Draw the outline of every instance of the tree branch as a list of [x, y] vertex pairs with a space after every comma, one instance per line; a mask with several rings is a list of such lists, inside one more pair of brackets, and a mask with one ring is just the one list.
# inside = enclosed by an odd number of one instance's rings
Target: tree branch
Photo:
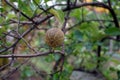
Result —
[[[10, 57], [19, 58], [17, 57], [22, 58], [29, 58], [41, 56], [45, 56], [51, 54], [51, 52], [38, 52], [35, 54], [12, 54], [4, 55], [0, 55], [0, 58], [12, 58]], [[57, 51], [53, 52], [58, 54], [65, 55], [63, 53], [59, 51]]]
[[[74, 6], [75, 5], [71, 5], [70, 10], [71, 10], [82, 7], [87, 6], [91, 6], [102, 7], [108, 9], [112, 15], [115, 25], [115, 26], [119, 28], [119, 25], [118, 20], [114, 11], [114, 10], [107, 5], [103, 3], [99, 2], [94, 2], [90, 3], [85, 3], [77, 4]], [[64, 9], [62, 10], [64, 11], [68, 11], [68, 9], [66, 8]]]

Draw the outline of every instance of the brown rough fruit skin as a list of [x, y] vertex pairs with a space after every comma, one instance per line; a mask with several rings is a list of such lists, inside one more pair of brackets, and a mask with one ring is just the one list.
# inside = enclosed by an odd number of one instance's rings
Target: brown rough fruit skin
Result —
[[46, 32], [45, 39], [46, 44], [50, 46], [50, 47], [54, 47], [61, 46], [64, 40], [64, 35], [63, 31], [59, 28], [52, 28], [50, 29]]

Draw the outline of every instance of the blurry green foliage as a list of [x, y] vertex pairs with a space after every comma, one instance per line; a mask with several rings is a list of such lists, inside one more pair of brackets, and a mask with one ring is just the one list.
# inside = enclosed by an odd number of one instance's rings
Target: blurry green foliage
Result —
[[34, 72], [33, 72], [31, 67], [27, 66], [23, 66], [21, 69], [22, 73], [21, 74], [21, 78], [24, 79], [33, 75], [34, 75]]
[[[71, 10], [69, 17], [68, 23], [66, 24], [67, 28], [69, 28], [76, 24], [78, 24], [75, 26], [65, 34], [65, 42], [64, 40], [65, 46], [65, 61], [63, 67], [63, 71], [61, 72], [55, 73], [52, 80], [63, 80], [69, 80], [74, 68], [78, 68], [83, 67], [87, 70], [91, 70], [95, 68], [96, 68], [97, 62], [99, 60], [101, 61], [100, 65], [100, 69], [99, 69], [107, 79], [108, 80], [112, 80], [115, 78], [110, 74], [115, 73], [119, 78], [120, 76], [119, 70], [117, 70], [118, 66], [117, 67], [115, 66], [120, 64], [119, 60], [120, 52], [118, 51], [120, 43], [119, 43], [115, 41], [113, 43], [113, 50], [112, 54], [109, 53], [110, 41], [111, 40], [107, 40], [103, 42], [101, 42], [102, 39], [109, 36], [116, 37], [114, 36], [120, 35], [120, 29], [119, 29], [115, 27], [113, 22], [108, 20], [113, 20], [113, 18], [110, 13], [95, 13], [94, 11], [90, 10], [85, 7], [81, 7], [73, 10]], [[36, 15], [38, 15], [43, 11], [49, 8], [48, 2], [53, 0], [17, 0], [19, 1], [13, 0], [8, 0], [13, 4], [25, 14], [31, 18], [35, 16], [37, 16], [38, 19], [42, 19], [50, 14], [52, 14], [54, 17], [51, 18], [41, 25], [36, 26], [38, 27], [47, 29], [53, 27], [53, 26], [62, 27], [65, 20], [66, 13], [61, 10], [64, 7], [59, 7], [61, 9], [54, 8], [49, 9], [49, 11], [47, 11], [39, 17]], [[16, 39], [12, 41], [14, 42], [7, 41], [6, 43], [6, 38], [4, 34], [11, 30], [15, 30], [20, 29], [17, 31], [21, 34], [25, 33], [27, 30], [33, 26], [32, 24], [28, 25], [26, 24], [20, 25], [16, 24], [10, 25], [11, 19], [23, 21], [29, 21], [22, 15], [15, 11], [9, 6], [6, 4], [2, 4], [2, 7], [0, 7], [0, 11], [4, 14], [4, 18], [0, 16], [0, 50], [2, 50], [3, 46], [9, 46], [13, 45], [11, 44], [16, 41]], [[51, 53], [51, 54], [47, 56], [43, 56], [32, 58], [31, 61], [40, 71], [45, 71], [48, 75], [45, 76], [49, 78], [51, 76], [47, 76], [51, 73], [56, 61], [58, 61], [60, 57], [60, 55]], [[50, 50], [50, 48], [45, 44], [44, 40], [45, 30], [43, 31], [36, 28], [29, 34], [25, 36], [25, 40], [36, 50], [41, 52], [45, 52]], [[37, 75], [31, 67], [27, 65], [20, 67], [21, 73], [21, 79], [25, 79], [34, 75]], [[19, 49], [18, 53], [24, 54], [28, 54], [34, 52], [27, 47], [23, 48], [23, 45], [27, 46], [24, 40], [20, 40], [18, 44], [22, 44], [22, 47], [18, 45], [17, 44], [18, 51]], [[115, 12], [119, 22], [120, 19], [120, 10], [119, 4], [120, 6], [120, 1], [111, 0], [112, 6]], [[101, 57], [97, 58], [97, 50], [98, 46], [102, 46], [101, 55]], [[61, 3], [65, 3], [66, 0], [56, 0], [57, 4]], [[61, 46], [60, 48], [55, 48], [55, 50], [61, 50]], [[11, 53], [8, 50], [7, 54]], [[119, 55], [116, 59], [116, 54]], [[31, 41], [28, 39], [32, 37]], [[104, 0], [105, 3], [108, 0]], [[38, 7], [42, 8], [44, 9], [38, 9], [40, 8]], [[70, 1], [74, 2], [74, 0]], [[18, 17], [19, 14], [19, 19]], [[101, 21], [104, 20], [106, 21]]]

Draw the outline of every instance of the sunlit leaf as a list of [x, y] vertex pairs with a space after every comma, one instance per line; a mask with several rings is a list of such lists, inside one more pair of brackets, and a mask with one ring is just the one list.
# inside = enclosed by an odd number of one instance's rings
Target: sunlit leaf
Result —
[[0, 35], [1, 37], [2, 33], [6, 32], [6, 30], [5, 26], [0, 26]]
[[80, 31], [87, 36], [89, 40], [96, 41], [101, 39], [107, 35], [105, 33], [104, 30], [101, 29], [100, 31], [98, 23], [92, 22], [90, 23], [84, 23], [81, 25], [80, 26]]
[[76, 9], [72, 11], [70, 15], [75, 18], [79, 20], [83, 18], [84, 15], [85, 17], [88, 13], [86, 9], [80, 8], [78, 9]]
[[8, 14], [6, 18], [6, 20], [12, 19], [16, 17], [16, 15], [12, 12], [8, 13]]
[[38, 3], [42, 0], [35, 0], [36, 3]]
[[59, 10], [51, 9], [48, 11], [52, 14], [62, 23], [64, 22], [64, 14], [62, 10]]
[[30, 3], [30, 7], [34, 12], [36, 9], [36, 8], [34, 4], [32, 3]]

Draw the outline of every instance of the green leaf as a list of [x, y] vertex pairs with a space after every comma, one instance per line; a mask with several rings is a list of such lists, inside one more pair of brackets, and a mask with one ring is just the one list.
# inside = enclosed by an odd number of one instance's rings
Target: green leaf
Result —
[[0, 12], [3, 12], [4, 10], [4, 8], [0, 7]]
[[73, 10], [70, 15], [71, 16], [76, 18], [77, 20], [75, 21], [80, 21], [78, 20], [82, 19], [83, 14], [85, 17], [88, 13], [88, 10], [87, 12], [84, 8], [84, 10], [79, 8], [74, 10]]
[[116, 71], [115, 67], [110, 67], [111, 72], [112, 71]]
[[31, 68], [27, 66], [23, 67], [22, 68], [22, 72], [21, 76], [22, 78], [29, 77], [33, 75], [33, 72]]
[[1, 36], [3, 32], [6, 32], [6, 30], [5, 26], [0, 26], [0, 36]]
[[110, 27], [112, 28], [107, 28], [105, 31], [107, 35], [114, 36], [120, 35], [120, 29], [116, 27]]
[[55, 61], [59, 60], [60, 56], [61, 55], [54, 55]]
[[36, 8], [34, 4], [35, 3], [31, 3], [29, 4], [31, 9], [34, 11], [36, 10]]
[[36, 3], [38, 3], [42, 0], [35, 0]]
[[45, 3], [49, 1], [50, 0], [45, 0]]
[[74, 37], [77, 41], [82, 41], [83, 39], [83, 35], [79, 30], [75, 30], [73, 33]]
[[6, 20], [8, 20], [16, 17], [14, 13], [11, 12], [7, 14]]
[[85, 23], [81, 24], [80, 29], [81, 32], [87, 36], [88, 40], [95, 41], [99, 40], [106, 36], [105, 32], [103, 32], [105, 31], [101, 29], [101, 31], [98, 26], [99, 26], [99, 24], [95, 22], [90, 22], [92, 23]]
[[[26, 0], [24, 1], [24, 0], [19, 0], [19, 2], [18, 2], [19, 4], [18, 4], [19, 9], [25, 14], [30, 17], [33, 14], [34, 11], [31, 11], [34, 10], [35, 7], [33, 7], [34, 4], [33, 3], [30, 3], [30, 1]], [[31, 9], [33, 9], [31, 10]], [[33, 4], [33, 5], [32, 4]], [[27, 5], [27, 6], [26, 6]], [[32, 7], [32, 8], [31, 7]]]
[[94, 41], [100, 40], [106, 36], [106, 35], [103, 30], [98, 30], [100, 31], [97, 31], [94, 33], [93, 34], [91, 37], [93, 42]]
[[79, 19], [81, 18], [80, 14], [81, 16], [81, 10], [79, 9], [74, 9], [76, 10], [72, 11], [71, 16], [76, 18]]
[[49, 12], [55, 16], [60, 22], [61, 23], [65, 22], [64, 21], [64, 14], [62, 10], [60, 10], [50, 9]]
[[54, 56], [55, 55], [51, 54], [45, 58], [45, 61], [50, 62], [52, 62], [54, 60]]

